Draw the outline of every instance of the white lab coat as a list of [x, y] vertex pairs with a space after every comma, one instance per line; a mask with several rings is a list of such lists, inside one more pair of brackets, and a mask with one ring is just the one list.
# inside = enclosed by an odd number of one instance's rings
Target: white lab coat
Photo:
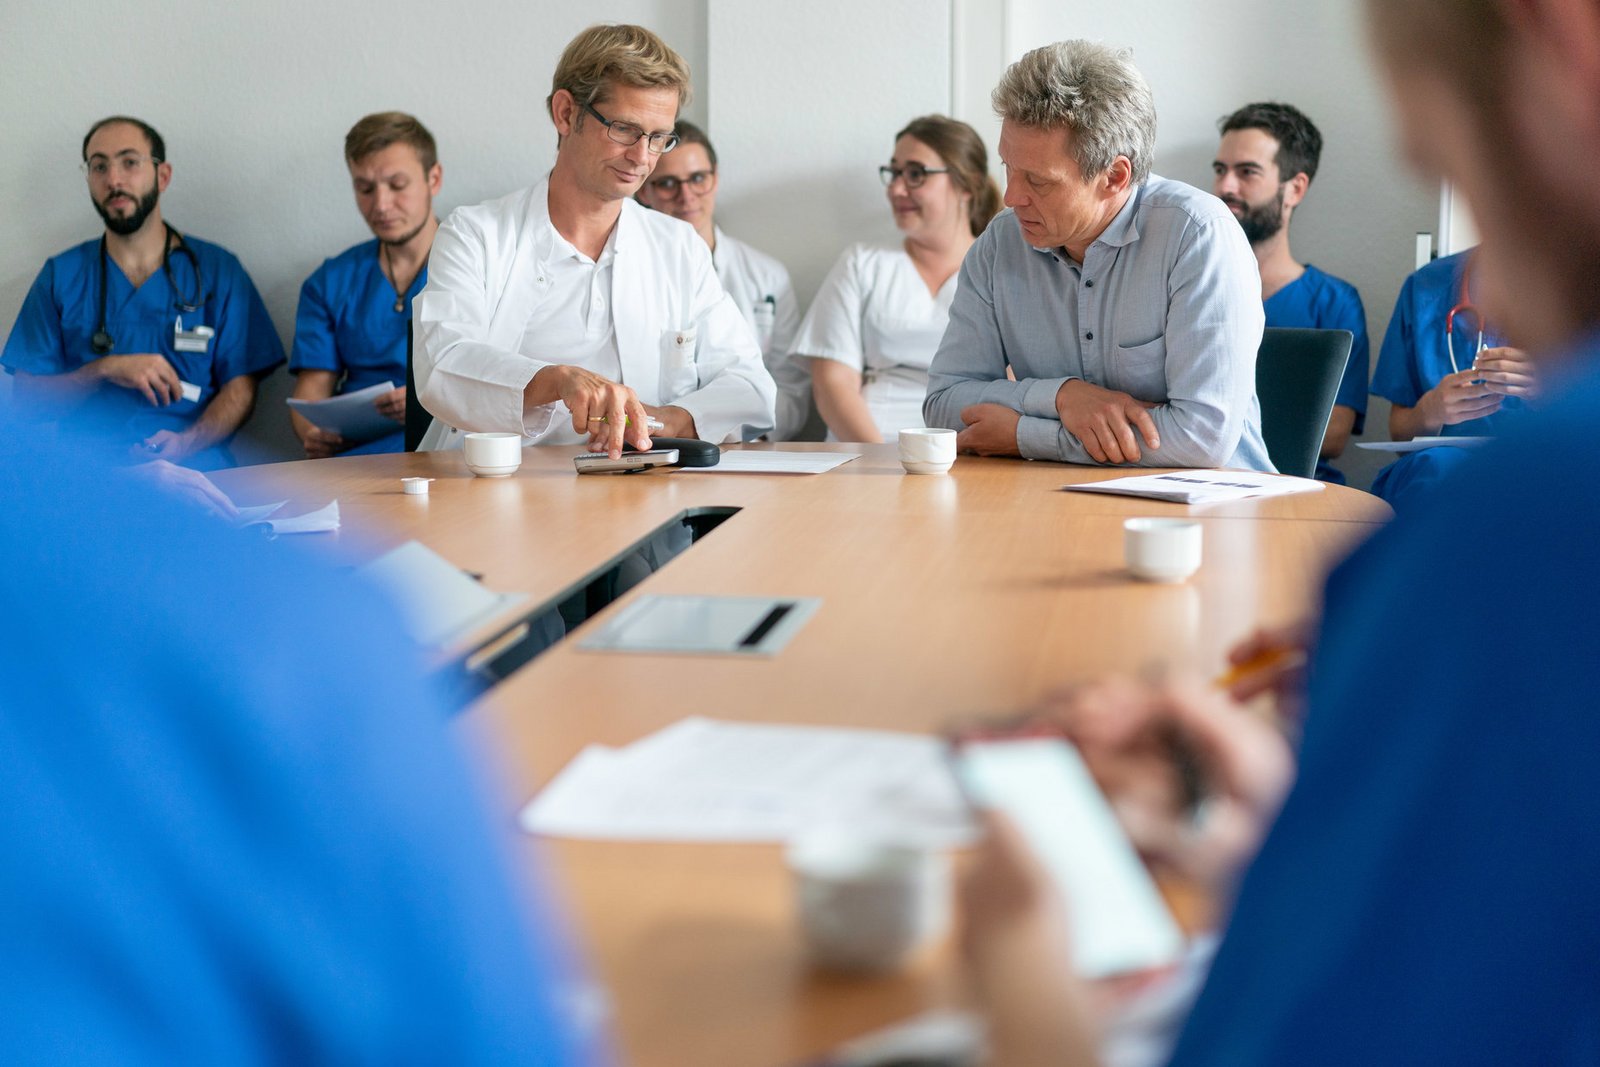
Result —
[[766, 367], [777, 385], [776, 427], [771, 438], [778, 441], [792, 440], [807, 425], [812, 409], [810, 369], [805, 360], [791, 357], [791, 346], [800, 322], [799, 308], [788, 271], [779, 261], [726, 234], [718, 227], [714, 228], [716, 244], [713, 256], [717, 277], [755, 330]]
[[[414, 371], [419, 401], [435, 418], [421, 445], [423, 449], [459, 448], [464, 431], [517, 432], [531, 444], [571, 419], [561, 402], [524, 412], [523, 390], [540, 369], [554, 364], [519, 352], [525, 328], [549, 286], [543, 264], [550, 260], [555, 233], [548, 215], [547, 180], [500, 199], [455, 210], [437, 231], [430, 255], [428, 284], [413, 301]], [[622, 369], [621, 378], [648, 405], [678, 405], [693, 415], [700, 438], [720, 442], [754, 439], [774, 426], [775, 385], [764, 367], [753, 330], [718, 282], [707, 246], [689, 225], [625, 199], [617, 225], [610, 306]]]

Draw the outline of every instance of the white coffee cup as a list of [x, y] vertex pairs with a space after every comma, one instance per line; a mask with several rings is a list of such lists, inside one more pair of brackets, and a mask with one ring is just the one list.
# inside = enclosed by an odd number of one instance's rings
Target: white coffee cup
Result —
[[914, 474], [934, 474], [948, 471], [956, 459], [956, 431], [943, 428], [919, 427], [899, 430], [898, 442], [900, 459], [907, 472]]
[[407, 495], [428, 495], [432, 478], [420, 477], [401, 478], [403, 492]]
[[943, 853], [874, 840], [845, 827], [811, 830], [792, 839], [786, 856], [794, 879], [799, 923], [811, 960], [820, 967], [839, 970], [880, 972], [894, 969], [948, 926], [950, 909], [950, 873], [948, 857]]
[[1170, 518], [1133, 518], [1124, 521], [1124, 544], [1126, 565], [1134, 576], [1143, 580], [1159, 582], [1179, 582], [1194, 574], [1200, 565], [1202, 556], [1202, 527], [1194, 520]]
[[503, 477], [514, 473], [520, 466], [522, 459], [522, 439], [520, 434], [497, 432], [475, 432], [465, 434], [463, 446], [467, 468], [475, 475], [481, 477]]

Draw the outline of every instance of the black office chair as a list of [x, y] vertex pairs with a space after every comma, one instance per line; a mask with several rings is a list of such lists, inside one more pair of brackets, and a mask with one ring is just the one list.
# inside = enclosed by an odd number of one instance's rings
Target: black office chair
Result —
[[406, 376], [407, 398], [405, 429], [405, 451], [415, 452], [432, 422], [432, 415], [421, 405], [417, 391], [413, 363], [413, 340], [411, 324], [408, 320], [407, 327]]
[[1270, 458], [1280, 473], [1314, 478], [1324, 436], [1354, 337], [1350, 331], [1282, 328], [1266, 328], [1257, 357], [1256, 384], [1260, 404], [1263, 438]]

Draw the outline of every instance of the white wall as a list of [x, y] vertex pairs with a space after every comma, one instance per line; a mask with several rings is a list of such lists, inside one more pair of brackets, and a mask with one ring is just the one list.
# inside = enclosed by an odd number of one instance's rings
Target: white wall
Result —
[[[706, 123], [722, 158], [721, 220], [729, 230], [788, 262], [803, 298], [808, 298], [844, 244], [894, 233], [874, 170], [890, 153], [892, 133], [917, 113], [948, 110], [974, 123], [995, 148], [986, 95], [1006, 63], [1039, 43], [1077, 35], [1131, 46], [1154, 87], [1161, 121], [1157, 167], [1166, 176], [1208, 185], [1217, 118], [1249, 99], [1287, 98], [1316, 118], [1328, 141], [1321, 174], [1294, 224], [1295, 251], [1358, 285], [1366, 299], [1375, 348], [1412, 255], [1413, 233], [1437, 227], [1437, 192], [1416, 186], [1393, 155], [1378, 84], [1363, 50], [1352, 7], [1301, 0], [1218, 0], [1198, 7], [1134, 0], [1114, 5], [1061, 4], [1058, 0], [818, 0], [800, 5], [758, 0], [605, 0], [583, 7], [543, 0], [473, 0], [450, 11], [420, 0], [289, 1], [256, 9], [179, 0], [131, 6], [88, 0], [65, 5], [24, 0], [7, 4], [0, 29], [0, 121], [9, 136], [1, 157], [0, 329], [8, 329], [43, 258], [99, 231], [77, 165], [81, 133], [99, 116], [124, 110], [152, 121], [168, 140], [175, 176], [163, 206], [175, 225], [232, 248], [250, 269], [287, 343], [300, 283], [322, 258], [368, 236], [353, 206], [341, 157], [342, 135], [357, 116], [386, 107], [414, 111], [435, 131], [446, 171], [440, 213], [528, 184], [552, 163], [555, 139], [542, 109], [555, 59], [571, 36], [593, 21], [637, 21], [658, 30], [694, 67], [697, 93], [685, 115]], [[255, 441], [291, 454], [281, 373], [268, 387], [249, 434]], [[1368, 419], [1380, 435], [1387, 417], [1380, 407]]]

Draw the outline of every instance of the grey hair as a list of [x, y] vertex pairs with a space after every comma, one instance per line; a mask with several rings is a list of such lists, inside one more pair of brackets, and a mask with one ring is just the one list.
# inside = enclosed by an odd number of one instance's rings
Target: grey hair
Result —
[[1151, 171], [1156, 129], [1156, 114], [1150, 86], [1132, 62], [1131, 51], [1082, 40], [1066, 40], [1034, 49], [1008, 68], [991, 95], [992, 108], [1000, 118], [1023, 126], [1050, 129], [1065, 127], [1073, 132], [1074, 156], [1086, 179], [1103, 174], [1120, 154], [1130, 160], [1133, 184], [1143, 183]]

